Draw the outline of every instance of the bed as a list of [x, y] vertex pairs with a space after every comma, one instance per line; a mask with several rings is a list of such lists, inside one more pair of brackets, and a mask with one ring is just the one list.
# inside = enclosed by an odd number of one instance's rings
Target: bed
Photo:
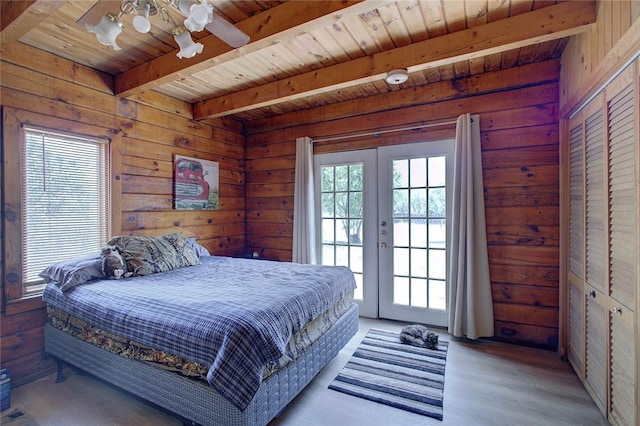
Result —
[[[151, 249], [153, 261], [143, 275], [117, 280], [104, 279], [99, 272], [86, 272], [88, 263], [95, 267], [96, 257], [82, 258], [58, 267], [57, 274], [43, 271], [47, 284], [43, 296], [49, 320], [45, 328], [45, 351], [56, 359], [70, 364], [145, 399], [194, 423], [205, 425], [266, 425], [299, 393], [358, 331], [358, 310], [352, 299], [355, 284], [352, 273], [346, 268], [210, 256], [192, 241], [188, 244], [181, 238], [174, 238], [170, 245], [192, 258], [174, 260], [173, 265], [158, 271], [154, 270], [159, 263], [168, 262]], [[81, 274], [77, 283], [65, 286], [66, 281]], [[124, 246], [128, 266], [135, 264]]]

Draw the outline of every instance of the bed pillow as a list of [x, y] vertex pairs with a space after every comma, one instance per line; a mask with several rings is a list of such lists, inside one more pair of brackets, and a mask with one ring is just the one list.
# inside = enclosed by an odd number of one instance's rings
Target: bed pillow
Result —
[[199, 264], [200, 260], [194, 249], [189, 245], [183, 237], [178, 234], [171, 234], [158, 237], [132, 236], [120, 236], [112, 238], [107, 245], [115, 245], [123, 256], [127, 264], [127, 270], [135, 276], [141, 276]]
[[54, 281], [63, 292], [71, 288], [95, 279], [104, 278], [101, 265], [102, 261], [100, 253], [95, 253], [75, 258], [68, 260], [55, 263], [49, 266], [42, 272], [38, 275], [47, 283]]
[[205, 256], [210, 256], [210, 253], [205, 247], [198, 243], [196, 239], [192, 237], [188, 238], [186, 238], [186, 240], [187, 244], [191, 246], [194, 251], [199, 258]]

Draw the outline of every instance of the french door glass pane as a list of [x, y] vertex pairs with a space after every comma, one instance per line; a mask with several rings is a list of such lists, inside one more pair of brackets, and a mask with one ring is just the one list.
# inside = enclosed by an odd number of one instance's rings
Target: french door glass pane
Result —
[[428, 182], [431, 187], [444, 187], [446, 182], [445, 180], [446, 158], [445, 156], [436, 156], [428, 158]]
[[394, 276], [393, 287], [394, 288], [393, 295], [393, 303], [401, 305], [410, 305], [410, 295], [409, 278], [406, 277]]
[[427, 211], [427, 198], [426, 196], [427, 192], [426, 188], [412, 188], [410, 191], [410, 216], [414, 218], [422, 218], [426, 217]]
[[444, 279], [446, 278], [446, 254], [445, 250], [439, 249], [430, 249], [428, 257], [429, 265], [429, 277], [433, 278]]
[[348, 266], [349, 262], [348, 253], [348, 247], [346, 246], [340, 245], [336, 245], [335, 249], [336, 251], [336, 255], [335, 264], [339, 266]]
[[426, 224], [426, 219], [410, 219], [410, 230], [412, 237], [411, 246], [416, 247], [427, 248], [427, 235], [424, 231]]
[[446, 246], [446, 219], [429, 219], [428, 240], [429, 247], [434, 248], [440, 248], [444, 249]]
[[352, 192], [352, 194], [358, 194], [362, 195], [363, 185], [363, 164], [349, 164], [349, 189], [352, 191], [359, 191], [357, 192]]
[[427, 279], [411, 278], [411, 292], [412, 296], [411, 301], [412, 306], [427, 308], [429, 307], [427, 302], [428, 292]]
[[393, 299], [395, 304], [434, 309], [446, 309], [446, 223], [445, 156], [394, 160], [392, 168], [393, 176], [392, 196], [393, 202]]
[[409, 246], [409, 236], [411, 231], [409, 229], [409, 223], [404, 219], [394, 219], [394, 229], [396, 233], [394, 233], [394, 240], [397, 247], [403, 246], [405, 247]]
[[426, 158], [415, 158], [410, 160], [410, 171], [409, 169], [410, 177], [410, 186], [413, 188], [421, 188], [427, 186], [427, 177], [424, 171], [426, 167]]
[[433, 309], [437, 309], [446, 310], [446, 281], [442, 280], [429, 280], [429, 306]]
[[323, 219], [322, 222], [322, 237], [323, 241], [334, 241], [335, 239], [335, 235], [334, 222], [336, 222], [332, 219]]
[[332, 192], [330, 193], [323, 193], [322, 196], [322, 217], [333, 217], [334, 215], [334, 201], [335, 197], [333, 193]]
[[429, 217], [439, 217], [444, 218], [446, 215], [445, 192], [445, 187], [439, 187], [435, 188], [429, 188], [429, 197], [428, 201], [429, 209], [428, 213]]
[[363, 164], [358, 163], [339, 165], [326, 165], [321, 167], [322, 181], [321, 185], [322, 215], [322, 264], [344, 266], [349, 267], [354, 274], [357, 286], [354, 295], [355, 299], [362, 300], [363, 296], [362, 278], [364, 269], [363, 260]]
[[363, 257], [362, 259], [363, 252], [363, 248], [358, 246], [353, 246], [353, 244], [350, 248], [350, 259], [349, 264], [352, 272], [357, 273], [363, 273]]
[[408, 276], [409, 274], [410, 263], [409, 260], [409, 250], [406, 248], [394, 247], [394, 276]]
[[411, 248], [411, 276], [416, 277], [427, 277], [427, 266], [426, 268], [427, 251], [423, 249], [419, 249]]

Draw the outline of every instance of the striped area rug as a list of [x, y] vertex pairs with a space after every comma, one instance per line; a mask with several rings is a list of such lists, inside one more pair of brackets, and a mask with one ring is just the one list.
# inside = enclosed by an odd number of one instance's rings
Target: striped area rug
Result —
[[448, 342], [440, 341], [437, 349], [432, 350], [401, 343], [397, 333], [371, 329], [356, 350], [349, 361], [328, 388], [344, 393], [440, 420], [443, 418], [443, 397], [445, 365], [448, 346]]

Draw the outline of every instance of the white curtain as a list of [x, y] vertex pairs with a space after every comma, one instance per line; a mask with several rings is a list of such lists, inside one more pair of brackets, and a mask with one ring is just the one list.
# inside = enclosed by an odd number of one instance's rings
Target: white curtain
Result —
[[294, 194], [293, 242], [292, 257], [293, 262], [309, 264], [315, 264], [316, 260], [315, 247], [316, 243], [315, 236], [315, 216], [313, 160], [313, 143], [311, 139], [307, 137], [296, 138], [296, 156]]
[[464, 114], [457, 118], [455, 149], [452, 212], [452, 222], [449, 303], [448, 309], [449, 319], [448, 331], [455, 336], [465, 336], [471, 339], [494, 336], [494, 323], [487, 248], [484, 202], [479, 116]]

